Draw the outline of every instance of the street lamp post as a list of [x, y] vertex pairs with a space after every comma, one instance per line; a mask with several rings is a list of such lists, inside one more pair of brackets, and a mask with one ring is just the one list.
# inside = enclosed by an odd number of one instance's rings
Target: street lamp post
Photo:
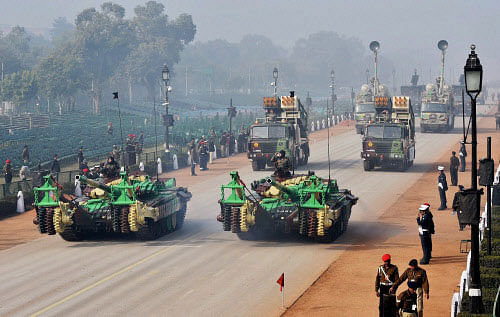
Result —
[[484, 309], [482, 300], [479, 261], [479, 221], [480, 199], [478, 191], [477, 168], [477, 137], [476, 114], [476, 99], [482, 88], [482, 78], [483, 70], [478, 57], [475, 52], [475, 44], [471, 45], [471, 51], [464, 67], [465, 83], [467, 93], [471, 99], [471, 114], [472, 154], [471, 186], [473, 191], [477, 196], [476, 202], [474, 219], [471, 225], [471, 285], [469, 288], [469, 297], [471, 298], [470, 307], [470, 313], [482, 313]]
[[330, 84], [331, 91], [332, 109], [332, 115], [336, 114], [335, 113], [335, 103], [336, 99], [335, 90], [335, 74], [334, 70], [331, 70], [331, 77], [330, 75], [331, 81], [331, 86]]
[[166, 64], [163, 66], [162, 73], [162, 78], [165, 84], [165, 101], [164, 103], [166, 111], [164, 123], [165, 123], [165, 146], [166, 152], [169, 152], [169, 126], [170, 126], [168, 110], [169, 106], [168, 96], [169, 86], [170, 75], [169, 70]]
[[276, 67], [273, 69], [273, 73], [274, 83], [273, 82], [274, 89], [274, 96], [277, 96], [277, 85], [278, 73], [278, 69]]

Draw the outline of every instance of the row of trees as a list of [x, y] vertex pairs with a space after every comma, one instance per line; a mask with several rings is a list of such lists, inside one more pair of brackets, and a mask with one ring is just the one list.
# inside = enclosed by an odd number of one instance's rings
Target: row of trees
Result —
[[[182, 52], [180, 65], [177, 66], [176, 87], [184, 93], [204, 94], [208, 91], [215, 93], [231, 93], [238, 92], [262, 94], [266, 92], [271, 93], [273, 88], [269, 85], [272, 80], [272, 72], [274, 67], [279, 67], [279, 77], [278, 84], [285, 94], [287, 90], [297, 90], [302, 94], [309, 90], [315, 96], [329, 93], [330, 70], [335, 70], [337, 87], [348, 86], [357, 88], [366, 81], [366, 69], [370, 70], [371, 76], [373, 75], [373, 56], [367, 45], [363, 44], [359, 39], [343, 36], [331, 31], [321, 31], [300, 39], [296, 41], [292, 48], [286, 49], [274, 44], [269, 38], [259, 35], [246, 35], [237, 43], [231, 43], [225, 40], [217, 40], [193, 43]], [[391, 76], [394, 68], [392, 63], [380, 53], [379, 58], [379, 73], [382, 83], [388, 83], [392, 80]]]
[[99, 9], [91, 8], [82, 11], [76, 18], [74, 26], [62, 18], [54, 20], [51, 42], [44, 46], [33, 41], [34, 37], [26, 32], [23, 27], [16, 27], [8, 34], [0, 37], [0, 58], [3, 65], [3, 78], [0, 85], [0, 99], [12, 101], [16, 106], [20, 106], [35, 98], [45, 97], [56, 101], [60, 110], [73, 107], [76, 97], [80, 94], [88, 95], [92, 98], [94, 111], [98, 114], [104, 89], [131, 86], [135, 84], [142, 85], [151, 100], [154, 95], [162, 65], [166, 64], [171, 68], [180, 60], [180, 51], [195, 38], [196, 28], [190, 15], [182, 14], [173, 20], [169, 18], [162, 3], [149, 1], [143, 6], [137, 6], [134, 11], [135, 15], [129, 19], [125, 19], [125, 9], [118, 4], [111, 2], [104, 2]]

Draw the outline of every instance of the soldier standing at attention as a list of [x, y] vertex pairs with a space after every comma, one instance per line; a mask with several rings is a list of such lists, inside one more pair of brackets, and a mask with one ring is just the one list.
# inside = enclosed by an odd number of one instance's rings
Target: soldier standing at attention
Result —
[[390, 294], [389, 290], [393, 285], [395, 281], [399, 278], [399, 274], [397, 266], [391, 264], [391, 258], [390, 254], [384, 254], [382, 257], [383, 264], [379, 266], [376, 277], [375, 286], [376, 296], [380, 298], [379, 305], [379, 315], [380, 317], [384, 316], [383, 296], [386, 294]]
[[461, 141], [461, 147], [459, 153], [461, 165], [460, 170], [460, 172], [465, 172], [466, 166], [466, 161], [467, 153], [464, 141]]
[[290, 161], [286, 156], [286, 154], [284, 150], [280, 150], [279, 152], [275, 153], [271, 159], [271, 162], [273, 162], [275, 166], [275, 171], [274, 175], [279, 177], [282, 178], [289, 177], [291, 176], [290, 172], [290, 168], [291, 166]]
[[11, 163], [10, 159], [7, 159], [5, 164], [3, 168], [4, 175], [5, 181], [6, 184], [10, 184], [12, 181], [12, 174], [13, 176], [12, 170]]
[[416, 286], [417, 302], [417, 307], [418, 317], [423, 317], [423, 294], [425, 293], [426, 298], [429, 299], [429, 284], [427, 276], [426, 271], [418, 266], [418, 263], [416, 259], [412, 259], [409, 263], [409, 268], [402, 274], [391, 288], [389, 292], [395, 292], [399, 286], [406, 280], [410, 282], [416, 283], [415, 288]]
[[433, 216], [429, 209], [430, 209], [430, 205], [426, 203], [420, 206], [418, 215], [416, 220], [417, 220], [420, 239], [423, 252], [423, 257], [420, 261], [420, 264], [429, 264], [429, 262], [432, 257], [432, 234], [434, 234], [434, 227]]
[[25, 144], [22, 152], [22, 159], [25, 165], [30, 162], [28, 161], [30, 160], [28, 146], [26, 145]]
[[456, 156], [456, 152], [454, 151], [452, 151], [452, 155], [450, 159], [450, 170], [451, 180], [452, 186], [457, 186], [458, 180], [458, 169], [460, 164], [459, 160]]
[[417, 284], [414, 282], [408, 282], [408, 290], [405, 291], [399, 294], [397, 298], [397, 306], [398, 310], [401, 310], [401, 317], [417, 317], [417, 293], [416, 295]]
[[447, 205], [446, 192], [448, 189], [447, 183], [446, 176], [444, 172], [444, 167], [442, 166], [438, 166], [438, 170], [440, 173], [438, 177], [438, 188], [441, 204], [438, 210], [443, 210], [447, 209]]

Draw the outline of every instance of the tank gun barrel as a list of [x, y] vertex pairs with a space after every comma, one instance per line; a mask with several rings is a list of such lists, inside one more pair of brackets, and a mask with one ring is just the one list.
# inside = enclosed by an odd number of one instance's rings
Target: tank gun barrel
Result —
[[285, 193], [292, 198], [299, 198], [299, 194], [297, 191], [283, 185], [279, 183], [274, 181], [270, 178], [269, 177], [266, 181], [266, 182], [275, 187], [281, 191]]
[[80, 181], [95, 188], [99, 188], [105, 191], [106, 192], [111, 193], [111, 187], [108, 186], [100, 183], [91, 179], [89, 179], [86, 177], [82, 175], [77, 175], [76, 174], [75, 179]]

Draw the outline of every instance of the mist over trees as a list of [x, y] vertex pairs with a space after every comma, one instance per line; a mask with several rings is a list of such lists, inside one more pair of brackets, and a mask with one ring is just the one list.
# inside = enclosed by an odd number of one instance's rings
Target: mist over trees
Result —
[[[239, 42], [233, 43], [223, 39], [193, 43], [197, 29], [190, 14], [170, 17], [162, 2], [149, 1], [142, 5], [136, 6], [131, 16], [127, 18], [124, 7], [114, 2], [105, 2], [98, 8], [89, 8], [80, 12], [72, 23], [62, 16], [53, 21], [49, 39], [29, 33], [22, 26], [16, 26], [7, 34], [0, 34], [0, 60], [3, 65], [3, 79], [0, 84], [0, 100], [13, 102], [18, 112], [40, 111], [46, 103], [56, 104], [59, 115], [75, 109], [75, 104], [88, 105], [93, 112], [99, 113], [103, 99], [109, 100], [109, 91], [120, 91], [120, 95], [125, 102], [134, 104], [159, 98], [163, 83], [161, 79], [161, 68], [166, 63], [171, 71], [174, 98], [181, 101], [192, 96], [196, 101], [216, 95], [243, 95], [260, 96], [272, 93], [272, 68], [279, 67], [278, 85], [280, 93], [287, 94], [289, 90], [296, 90], [301, 96], [310, 91], [312, 96], [324, 96], [329, 94], [330, 70], [335, 70], [337, 87], [346, 86], [358, 89], [366, 80], [366, 69], [373, 75], [373, 64], [371, 52], [358, 38], [344, 36], [332, 31], [321, 31], [299, 39], [288, 49], [275, 44], [267, 36], [251, 34], [243, 36]], [[379, 76], [382, 83], [388, 84], [394, 67], [381, 53], [379, 57]]]

